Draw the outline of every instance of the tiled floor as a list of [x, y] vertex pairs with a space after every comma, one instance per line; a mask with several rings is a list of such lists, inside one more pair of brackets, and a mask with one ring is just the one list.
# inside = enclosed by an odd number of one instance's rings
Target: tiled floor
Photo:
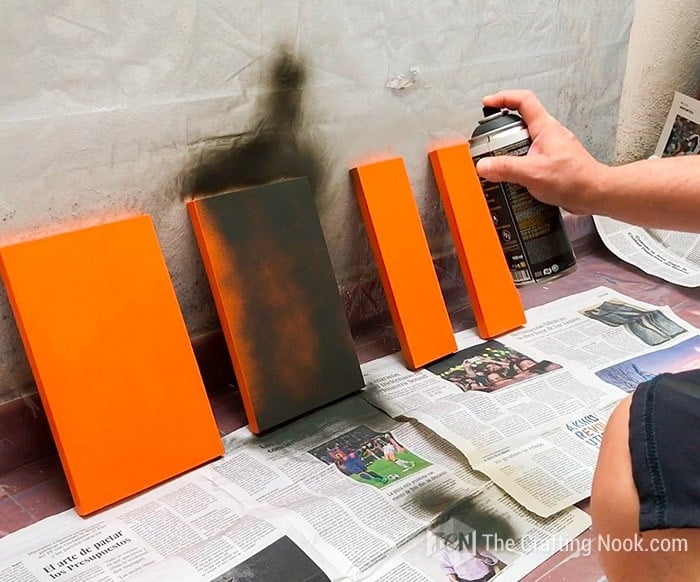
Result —
[[[0, 473], [0, 537], [74, 506], [57, 453], [53, 445], [46, 420], [35, 398], [31, 397], [23, 401], [13, 401], [10, 405], [0, 406], [0, 468], [5, 468]], [[222, 436], [239, 428], [246, 423], [239, 394], [231, 386], [233, 372], [225, 363], [221, 367], [209, 366], [205, 375], [210, 401]], [[205, 357], [211, 357], [220, 351], [220, 346], [207, 347]], [[31, 459], [17, 468], [19, 459]]]
[[[17, 530], [43, 518], [71, 508], [73, 504], [66, 480], [57, 453], [53, 451], [20, 467], [0, 475], [0, 537]], [[210, 399], [222, 437], [245, 424], [239, 395], [233, 390], [210, 389]]]
[[[35, 397], [3, 406], [7, 414], [0, 414], [0, 537], [71, 507], [72, 502], [58, 458], [51, 444], [50, 435]], [[521, 296], [526, 307], [532, 307], [580, 291], [603, 285], [615, 288], [621, 292], [651, 303], [672, 305], [679, 315], [700, 327], [700, 290], [674, 287], [648, 276], [614, 258], [599, 244], [592, 244], [579, 251], [579, 266], [576, 272], [546, 284], [521, 288]], [[214, 411], [222, 436], [245, 424], [240, 398], [232, 387], [232, 372], [226, 361], [224, 345], [215, 343], [204, 350], [200, 363]], [[595, 556], [570, 551], [558, 553], [526, 578], [531, 581], [559, 581], [596, 582], [603, 576]], [[360, 360], [364, 361], [398, 350], [389, 321], [377, 321], [372, 328], [357, 334], [356, 343]], [[448, 290], [450, 311], [456, 331], [474, 324], [463, 291]], [[23, 458], [29, 461], [14, 469]]]

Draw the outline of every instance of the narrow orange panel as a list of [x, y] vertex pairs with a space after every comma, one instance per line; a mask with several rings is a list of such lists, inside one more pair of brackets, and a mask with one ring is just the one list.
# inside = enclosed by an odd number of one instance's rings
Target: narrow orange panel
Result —
[[456, 252], [465, 280], [476, 321], [479, 335], [483, 338], [491, 338], [512, 330], [523, 325], [526, 320], [520, 297], [511, 275], [485, 198], [467, 144], [461, 144], [435, 150], [429, 155], [454, 242]]
[[0, 269], [78, 513], [85, 515], [119, 501], [223, 454], [223, 448], [152, 222], [147, 215], [0, 248]]
[[402, 158], [394, 158], [354, 168], [352, 172], [361, 211], [404, 357], [409, 368], [415, 369], [456, 351], [456, 343], [427, 242]]

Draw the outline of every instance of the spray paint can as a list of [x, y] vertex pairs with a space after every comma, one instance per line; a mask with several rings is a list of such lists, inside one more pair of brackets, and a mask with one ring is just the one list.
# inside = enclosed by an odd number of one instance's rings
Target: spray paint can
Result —
[[[576, 270], [576, 259], [569, 239], [567, 235], [559, 208], [538, 201], [522, 186], [507, 182], [495, 183], [481, 179], [481, 185], [511, 273], [516, 286], [537, 282], [544, 282]], [[474, 163], [483, 157], [507, 155], [526, 155], [532, 142], [527, 127], [521, 117], [511, 111], [488, 107], [483, 107], [484, 119], [480, 120], [470, 139], [471, 153]]]

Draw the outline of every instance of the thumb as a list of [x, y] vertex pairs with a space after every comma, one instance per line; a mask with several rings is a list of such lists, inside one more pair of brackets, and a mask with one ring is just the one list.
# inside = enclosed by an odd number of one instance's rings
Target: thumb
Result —
[[525, 156], [496, 156], [482, 158], [477, 162], [476, 169], [479, 176], [491, 182], [512, 182], [520, 184], [529, 177], [528, 168], [528, 161]]

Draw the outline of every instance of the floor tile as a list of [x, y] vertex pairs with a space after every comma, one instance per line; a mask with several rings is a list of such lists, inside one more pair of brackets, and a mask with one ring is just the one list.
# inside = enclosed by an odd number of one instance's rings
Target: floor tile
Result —
[[74, 505], [65, 479], [53, 479], [26, 490], [13, 497], [17, 504], [35, 520], [39, 520], [58, 513], [70, 508]]
[[52, 455], [30, 463], [3, 475], [0, 475], [0, 493], [7, 495], [14, 496], [25, 490], [32, 488], [44, 482], [58, 478], [62, 478], [64, 474], [59, 460], [57, 455]]
[[211, 406], [216, 419], [220, 434], [223, 436], [247, 424], [240, 395], [237, 391], [232, 388], [228, 393], [218, 391], [210, 396]]
[[0, 499], [0, 538], [29, 525], [35, 521], [30, 514], [29, 514], [12, 499], [8, 497]]
[[0, 475], [15, 469], [39, 458], [55, 453], [55, 448], [44, 413], [37, 394], [0, 405]]

